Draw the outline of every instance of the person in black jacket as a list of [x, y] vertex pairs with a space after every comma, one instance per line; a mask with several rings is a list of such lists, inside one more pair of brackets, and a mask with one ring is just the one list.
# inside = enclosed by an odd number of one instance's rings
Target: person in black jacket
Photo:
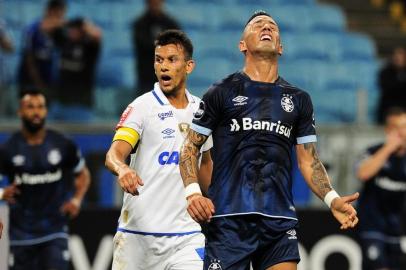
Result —
[[393, 107], [400, 107], [406, 109], [406, 52], [405, 48], [399, 47], [394, 50], [391, 61], [380, 71], [379, 76], [379, 85], [381, 93], [378, 107], [377, 118], [378, 123], [383, 124], [385, 116], [388, 110]]
[[136, 56], [138, 84], [136, 94], [138, 96], [153, 89], [156, 78], [154, 71], [153, 60], [155, 46], [154, 45], [154, 41], [160, 32], [170, 29], [180, 29], [178, 23], [163, 11], [163, 0], [146, 0], [147, 8], [145, 12], [133, 23], [133, 39], [134, 51]]

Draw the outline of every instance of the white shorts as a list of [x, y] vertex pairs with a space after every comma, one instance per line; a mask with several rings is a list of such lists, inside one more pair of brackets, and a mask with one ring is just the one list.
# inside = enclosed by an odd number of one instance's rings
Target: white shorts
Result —
[[203, 256], [205, 241], [204, 234], [198, 233], [181, 236], [156, 236], [127, 233], [118, 231], [113, 239], [114, 247], [112, 270], [203, 270]]

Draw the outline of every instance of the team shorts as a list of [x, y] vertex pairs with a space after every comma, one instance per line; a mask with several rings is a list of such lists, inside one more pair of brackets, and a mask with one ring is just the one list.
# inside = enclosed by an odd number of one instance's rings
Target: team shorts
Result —
[[42, 243], [33, 245], [15, 246], [10, 246], [9, 263], [9, 270], [56, 270], [54, 269], [63, 270], [69, 270], [69, 261], [70, 257], [68, 249], [68, 243], [67, 239], [63, 238], [59, 238]]
[[249, 270], [251, 262], [254, 270], [264, 270], [279, 263], [292, 261], [298, 263], [300, 259], [298, 248], [298, 241], [296, 231], [297, 221], [288, 219], [278, 219], [270, 218], [259, 215], [237, 215], [239, 216], [216, 217], [212, 219], [205, 229], [206, 237], [206, 243], [204, 263], [204, 270]]
[[395, 270], [400, 270], [401, 264], [401, 260], [402, 252], [400, 244], [400, 236], [389, 236], [379, 232], [365, 232], [360, 234], [363, 261], [362, 262], [362, 269], [365, 270], [388, 269]]
[[118, 231], [115, 236], [113, 241], [114, 245], [113, 260], [112, 270], [201, 270], [203, 266], [204, 243], [205, 239], [203, 233], [197, 233], [180, 236], [158, 236], [137, 234]]

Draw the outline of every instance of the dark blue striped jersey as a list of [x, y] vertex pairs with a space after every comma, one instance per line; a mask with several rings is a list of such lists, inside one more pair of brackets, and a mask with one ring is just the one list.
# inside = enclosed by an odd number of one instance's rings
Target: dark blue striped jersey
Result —
[[16, 204], [10, 204], [10, 237], [12, 245], [30, 245], [62, 237], [67, 237], [67, 217], [62, 214], [59, 208], [72, 196], [74, 184], [75, 174], [81, 171], [85, 163], [80, 152], [73, 142], [59, 133], [51, 130], [47, 130], [44, 142], [38, 145], [29, 145], [21, 132], [14, 133], [0, 148], [0, 173], [8, 178], [10, 182], [15, 183], [21, 192], [16, 198]]
[[[359, 229], [369, 231], [383, 231], [390, 234], [400, 234], [401, 224], [401, 215], [404, 208], [406, 195], [406, 156], [399, 156], [392, 154], [378, 173], [369, 180], [365, 182], [360, 194], [357, 207], [360, 219], [369, 221], [361, 223]], [[377, 152], [384, 144], [380, 144], [368, 148], [362, 160], [369, 157]]]
[[292, 152], [294, 144], [299, 144], [316, 141], [316, 137], [311, 99], [307, 93], [288, 83], [279, 77], [275, 83], [266, 83], [253, 81], [241, 71], [229, 76], [220, 82], [213, 85], [204, 96], [199, 109], [195, 114], [191, 128], [197, 132], [206, 135], [212, 134], [214, 146], [211, 151], [214, 165], [211, 185], [209, 189], [209, 196], [214, 202], [217, 216], [247, 214], [251, 213], [280, 218], [297, 219], [292, 197]]

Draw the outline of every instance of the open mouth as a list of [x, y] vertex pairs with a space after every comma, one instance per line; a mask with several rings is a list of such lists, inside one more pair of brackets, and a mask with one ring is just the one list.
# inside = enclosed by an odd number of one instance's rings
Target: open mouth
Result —
[[261, 34], [260, 40], [263, 41], [272, 41], [272, 37], [271, 36], [267, 34], [263, 34], [262, 36]]
[[168, 75], [163, 75], [161, 76], [161, 80], [163, 80], [165, 82], [167, 82], [171, 80], [171, 77]]

